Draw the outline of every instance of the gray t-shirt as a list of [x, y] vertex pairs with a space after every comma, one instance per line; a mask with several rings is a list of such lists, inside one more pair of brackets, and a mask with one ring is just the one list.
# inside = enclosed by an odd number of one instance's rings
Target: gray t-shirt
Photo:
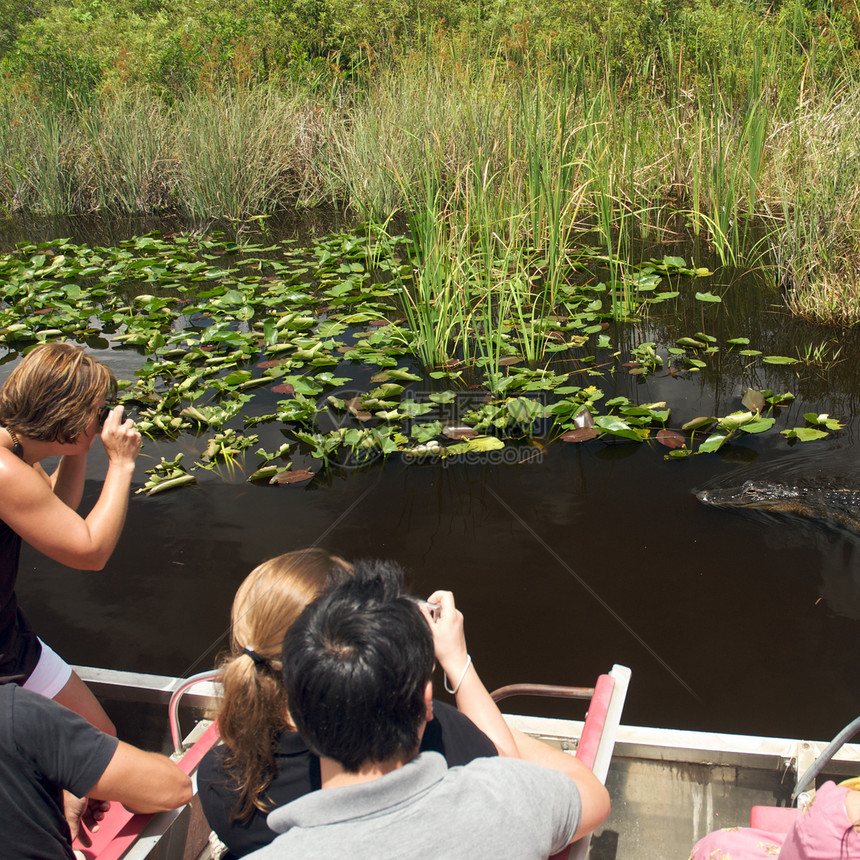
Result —
[[449, 768], [438, 753], [424, 753], [402, 768], [366, 784], [319, 790], [271, 812], [267, 820], [270, 828], [281, 834], [268, 846], [247, 856], [256, 860], [300, 857], [304, 860], [348, 856], [353, 860], [395, 858], [402, 860], [459, 860], [528, 860], [546, 857], [564, 847], [574, 836], [581, 818], [581, 800], [575, 784], [561, 772], [511, 758], [479, 759], [461, 767]]

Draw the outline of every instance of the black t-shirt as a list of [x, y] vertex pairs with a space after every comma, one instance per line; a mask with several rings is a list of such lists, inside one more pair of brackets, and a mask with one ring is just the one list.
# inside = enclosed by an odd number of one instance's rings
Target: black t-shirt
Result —
[[62, 790], [66, 789], [78, 796], [85, 796], [101, 777], [116, 750], [117, 740], [97, 730], [80, 716], [53, 701], [12, 684], [0, 685], [0, 843], [3, 860], [73, 860], [70, 832], [64, 817]]
[[[197, 782], [202, 807], [210, 826], [230, 850], [232, 857], [241, 857], [271, 842], [276, 835], [266, 824], [267, 814], [255, 809], [247, 823], [230, 820], [239, 794], [222, 762], [227, 749], [221, 744], [209, 751], [204, 757], [198, 769]], [[433, 700], [434, 719], [427, 724], [420, 748], [421, 752], [434, 751], [444, 755], [450, 767], [464, 765], [476, 758], [498, 755], [493, 742], [466, 717], [448, 704]], [[283, 732], [279, 737], [275, 760], [277, 774], [267, 793], [273, 810], [321, 787], [319, 758], [308, 750], [297, 732]]]

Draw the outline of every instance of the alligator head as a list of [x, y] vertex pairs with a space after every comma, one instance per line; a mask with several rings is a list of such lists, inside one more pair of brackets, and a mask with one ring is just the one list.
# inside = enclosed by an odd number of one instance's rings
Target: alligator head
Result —
[[795, 507], [796, 502], [804, 497], [805, 491], [801, 488], [765, 482], [746, 481], [740, 488], [705, 490], [696, 493], [697, 498], [703, 503], [714, 506], [764, 509], [789, 510]]

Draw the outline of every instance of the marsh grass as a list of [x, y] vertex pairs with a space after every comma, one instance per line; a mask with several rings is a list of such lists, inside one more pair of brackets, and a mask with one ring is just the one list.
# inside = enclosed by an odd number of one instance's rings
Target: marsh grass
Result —
[[[409, 219], [418, 255], [415, 280], [404, 283], [404, 313], [415, 313], [416, 348], [429, 366], [457, 357], [494, 356], [509, 347], [508, 328], [552, 315], [561, 289], [575, 277], [573, 261], [587, 229], [597, 228], [618, 316], [630, 314], [636, 305], [629, 286], [631, 236], [659, 236], [680, 218], [728, 264], [759, 266], [766, 245], [794, 313], [853, 321], [860, 319], [860, 223], [855, 190], [860, 184], [858, 85], [852, 78], [818, 81], [813, 71], [819, 46], [805, 29], [796, 3], [781, 10], [778, 26], [754, 26], [749, 17], [720, 32], [719, 62], [685, 55], [682, 45], [695, 44], [695, 32], [657, 35], [657, 49], [629, 68], [619, 63], [613, 40], [584, 39], [577, 57], [561, 57], [548, 46], [527, 44], [489, 56], [477, 42], [439, 38], [424, 50], [375, 57], [358, 83], [348, 86], [333, 72], [330, 86], [288, 83], [200, 91], [169, 103], [142, 91], [116, 91], [82, 103], [51, 107], [12, 87], [0, 88], [0, 204], [5, 210], [59, 213], [94, 211], [143, 212], [169, 208], [193, 216], [247, 217], [324, 201], [345, 205], [380, 224], [399, 212]], [[518, 346], [532, 363], [541, 361], [540, 336]], [[770, 236], [762, 245], [752, 243], [749, 224], [764, 225]]]

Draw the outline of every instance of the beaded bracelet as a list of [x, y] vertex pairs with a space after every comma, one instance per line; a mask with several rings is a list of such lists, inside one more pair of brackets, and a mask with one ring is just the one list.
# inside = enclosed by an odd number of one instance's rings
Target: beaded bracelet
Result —
[[457, 693], [472, 662], [471, 655], [467, 655], [467, 659], [466, 664], [458, 681], [455, 687], [451, 689], [446, 673], [444, 676], [444, 687], [447, 692], [453, 695]]

